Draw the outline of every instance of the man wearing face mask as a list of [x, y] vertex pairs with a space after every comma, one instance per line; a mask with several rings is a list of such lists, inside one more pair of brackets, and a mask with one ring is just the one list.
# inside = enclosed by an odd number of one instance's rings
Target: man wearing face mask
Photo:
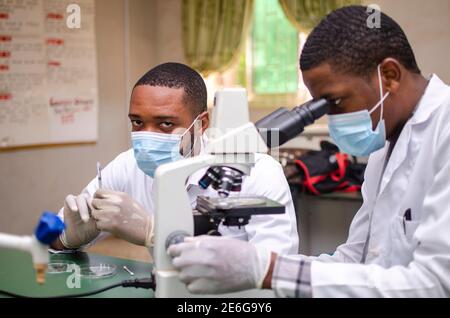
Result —
[[411, 47], [401, 27], [382, 12], [380, 28], [369, 28], [367, 22], [370, 12], [363, 6], [350, 6], [335, 11], [323, 19], [310, 35], [304, 46], [300, 60], [300, 65], [306, 85], [315, 99], [324, 98], [337, 102], [328, 116], [330, 136], [342, 150], [356, 156], [370, 156], [362, 189], [363, 204], [351, 223], [347, 242], [338, 247], [333, 255], [308, 256], [304, 255], [288, 256], [261, 251], [250, 244], [229, 239], [198, 237], [170, 247], [174, 266], [180, 270], [180, 277], [190, 291], [196, 293], [219, 293], [254, 288], [272, 288], [279, 297], [450, 297], [450, 88], [435, 75], [426, 78], [421, 75]]
[[[133, 148], [121, 154], [102, 170], [102, 190], [96, 178], [90, 182], [80, 195], [70, 195], [66, 197], [64, 207], [60, 213], [67, 227], [53, 247], [57, 249], [76, 249], [92, 243], [110, 233], [132, 243], [149, 247], [152, 246], [154, 204], [152, 195], [154, 174], [157, 166], [201, 154], [208, 139], [203, 135], [209, 124], [206, 86], [201, 76], [188, 66], [177, 63], [165, 63], [154, 68], [145, 74], [134, 86], [130, 102], [129, 117], [132, 127], [131, 137]], [[249, 176], [243, 178], [241, 195], [253, 196], [258, 195], [265, 196], [286, 206], [286, 214], [253, 216], [247, 226], [241, 228], [220, 226], [219, 231], [222, 235], [253, 242], [255, 245], [282, 253], [298, 253], [298, 238], [295, 212], [289, 188], [281, 167], [273, 158], [267, 155], [259, 154], [255, 158], [256, 162]], [[186, 183], [186, 189], [194, 207], [197, 195], [218, 196], [215, 190], [209, 188], [203, 191], [197, 183], [206, 171], [206, 168], [193, 174]]]

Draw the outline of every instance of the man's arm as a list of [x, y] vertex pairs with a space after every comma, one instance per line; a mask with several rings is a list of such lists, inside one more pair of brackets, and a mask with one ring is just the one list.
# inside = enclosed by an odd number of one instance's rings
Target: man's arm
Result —
[[[300, 289], [298, 278], [304, 265], [310, 263], [310, 270], [311, 294], [315, 297], [450, 297], [450, 291], [450, 239], [448, 232], [450, 225], [450, 186], [448, 182], [450, 174], [449, 147], [436, 152], [442, 155], [432, 184], [424, 199], [423, 212], [424, 218], [414, 234], [414, 240], [418, 242], [413, 254], [412, 261], [406, 266], [395, 266], [388, 268], [373, 264], [343, 263], [302, 260], [297, 257], [288, 257], [279, 256], [273, 259], [270, 267], [272, 271], [267, 274], [265, 282], [271, 280], [271, 287], [280, 296], [297, 296]], [[286, 263], [293, 264], [290, 269], [286, 269]], [[277, 275], [278, 271], [283, 275]]]

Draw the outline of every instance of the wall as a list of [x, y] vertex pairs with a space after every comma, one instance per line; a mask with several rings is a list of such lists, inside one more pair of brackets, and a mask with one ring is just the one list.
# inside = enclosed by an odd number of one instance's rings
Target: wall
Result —
[[129, 48], [129, 73], [130, 86], [133, 86], [138, 79], [147, 71], [151, 68], [161, 63], [168, 62], [184, 62], [183, 51], [181, 39], [181, 1], [177, 0], [127, 0], [129, 11], [129, 34], [128, 38]]
[[70, 193], [77, 194], [95, 174], [95, 165], [97, 160], [105, 164], [128, 146], [125, 102], [124, 29], [123, 0], [97, 0], [96, 5], [96, 26], [98, 61], [99, 121], [99, 138], [96, 144], [31, 149], [0, 153], [0, 231], [6, 231], [12, 233], [26, 234], [32, 231], [40, 214], [44, 210], [59, 210], [66, 195]]
[[125, 62], [128, 71], [127, 76], [129, 93], [132, 87], [140, 77], [144, 74], [147, 69], [151, 68], [153, 62], [156, 58], [156, 54], [155, 50], [156, 44], [156, 35], [155, 28], [157, 23], [155, 18], [156, 14], [154, 9], [155, 1], [141, 0], [127, 0], [124, 4], [128, 12], [124, 12], [126, 21], [124, 27], [126, 31], [125, 38], [125, 50], [126, 58]]
[[366, 4], [375, 3], [381, 7], [381, 10], [398, 22], [405, 32], [414, 50], [419, 67], [424, 75], [428, 75], [432, 73], [437, 73], [446, 84], [450, 84], [450, 63], [448, 63], [450, 52], [450, 1], [446, 0], [430, 0], [426, 1], [418, 0], [379, 0], [375, 1], [365, 0]]

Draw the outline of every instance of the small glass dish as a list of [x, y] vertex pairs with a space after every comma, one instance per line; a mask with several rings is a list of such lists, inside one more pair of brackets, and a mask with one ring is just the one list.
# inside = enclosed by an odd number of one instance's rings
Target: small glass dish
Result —
[[74, 263], [68, 261], [58, 260], [60, 261], [56, 261], [48, 263], [46, 273], [49, 274], [55, 274], [64, 273], [68, 272], [69, 266], [70, 265]]
[[83, 278], [89, 278], [93, 279], [98, 278], [102, 278], [114, 276], [116, 273], [116, 266], [111, 264], [107, 264], [101, 263], [102, 264], [98, 264], [92, 265], [92, 264], [80, 266], [80, 269], [79, 276]]

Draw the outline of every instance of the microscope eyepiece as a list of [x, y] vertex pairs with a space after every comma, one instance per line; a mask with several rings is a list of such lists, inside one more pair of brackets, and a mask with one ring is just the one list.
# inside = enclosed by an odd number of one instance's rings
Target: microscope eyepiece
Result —
[[287, 108], [280, 108], [257, 122], [255, 125], [269, 148], [279, 147], [288, 141], [294, 138], [303, 132], [306, 126], [310, 125], [330, 111], [330, 106], [335, 104], [325, 99], [321, 99], [319, 100], [312, 100], [289, 111]]

